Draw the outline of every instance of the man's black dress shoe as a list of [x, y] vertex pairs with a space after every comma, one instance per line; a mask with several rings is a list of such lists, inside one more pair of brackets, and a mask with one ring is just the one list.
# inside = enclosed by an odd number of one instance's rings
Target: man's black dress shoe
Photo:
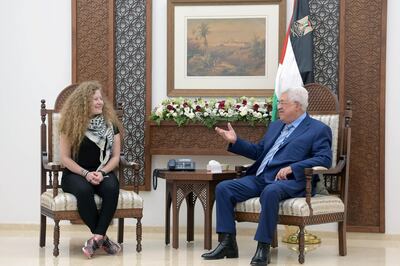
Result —
[[270, 244], [265, 243], [261, 242], [258, 242], [257, 249], [254, 256], [253, 257], [250, 264], [253, 266], [263, 266], [268, 264], [269, 262], [270, 264]]
[[221, 238], [222, 240], [214, 250], [210, 252], [202, 254], [202, 258], [206, 260], [212, 260], [223, 259], [224, 257], [231, 258], [238, 258], [238, 249], [235, 235], [234, 234], [222, 233]]

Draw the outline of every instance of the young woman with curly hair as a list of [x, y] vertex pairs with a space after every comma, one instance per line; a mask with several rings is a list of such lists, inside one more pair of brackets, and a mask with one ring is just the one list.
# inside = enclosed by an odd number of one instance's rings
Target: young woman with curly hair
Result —
[[[63, 173], [61, 184], [63, 191], [73, 194], [77, 199], [77, 207], [81, 218], [91, 231], [93, 235], [85, 244], [82, 249], [85, 256], [91, 258], [96, 250], [102, 247], [108, 254], [117, 254], [122, 247], [105, 236], [116, 209], [119, 195], [119, 182], [113, 170], [118, 166], [121, 146], [121, 137], [122, 127], [111, 105], [103, 97], [101, 84], [95, 81], [88, 81], [80, 84], [67, 99], [61, 111], [60, 130], [60, 146], [61, 160], [66, 169]], [[101, 209], [97, 211], [94, 194], [99, 195], [102, 199]]]

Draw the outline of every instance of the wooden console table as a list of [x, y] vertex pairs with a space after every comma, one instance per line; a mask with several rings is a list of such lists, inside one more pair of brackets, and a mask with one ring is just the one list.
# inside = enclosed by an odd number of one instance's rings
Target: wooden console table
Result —
[[[179, 127], [172, 121], [164, 121], [159, 125], [153, 122], [149, 122], [149, 143], [148, 147], [150, 155], [234, 155], [227, 151], [227, 143], [215, 132], [214, 128], [208, 128], [201, 124], [190, 124]], [[251, 142], [257, 142], [261, 140], [267, 129], [267, 125], [263, 124], [257, 124], [252, 126], [244, 122], [233, 122], [232, 125], [238, 136]], [[227, 122], [216, 125], [222, 128], [227, 128]]]
[[195, 171], [163, 171], [160, 173], [160, 177], [166, 179], [166, 198], [165, 205], [166, 209], [165, 222], [165, 242], [168, 246], [170, 242], [170, 217], [171, 203], [173, 207], [172, 212], [173, 220], [172, 235], [173, 233], [172, 244], [173, 248], [179, 248], [179, 210], [182, 202], [185, 198], [187, 205], [187, 241], [194, 241], [194, 208], [197, 197], [200, 201], [204, 210], [204, 249], [211, 249], [212, 229], [212, 210], [215, 198], [214, 192], [217, 184], [222, 181], [228, 179], [232, 179], [236, 177], [236, 171], [225, 171], [222, 173], [212, 173], [205, 170], [197, 170]]

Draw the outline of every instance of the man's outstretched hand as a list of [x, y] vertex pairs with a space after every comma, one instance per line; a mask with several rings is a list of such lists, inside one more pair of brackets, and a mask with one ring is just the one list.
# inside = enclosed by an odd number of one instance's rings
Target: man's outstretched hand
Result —
[[237, 136], [235, 132], [230, 123], [228, 123], [227, 126], [228, 126], [228, 130], [225, 130], [218, 127], [215, 127], [216, 132], [221, 136], [227, 141], [230, 143], [234, 144], [236, 142], [237, 138]]

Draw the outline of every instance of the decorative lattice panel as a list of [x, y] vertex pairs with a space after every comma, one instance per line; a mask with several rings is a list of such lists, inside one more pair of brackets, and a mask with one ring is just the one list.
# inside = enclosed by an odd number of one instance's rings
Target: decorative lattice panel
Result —
[[338, 93], [338, 54], [339, 32], [339, 0], [310, 0], [310, 13], [312, 24], [314, 27], [313, 38], [314, 36], [314, 67], [315, 83], [323, 84], [328, 87], [337, 95]]
[[[117, 0], [115, 10], [115, 39], [116, 51], [115, 55], [116, 83], [116, 95], [117, 101], [123, 104], [124, 113], [123, 122], [125, 127], [124, 144], [124, 149], [127, 159], [138, 162], [142, 167], [140, 171], [141, 181], [142, 185], [144, 182], [144, 135], [145, 111], [146, 53], [146, 0]], [[130, 180], [132, 176], [132, 171], [125, 176]]]

